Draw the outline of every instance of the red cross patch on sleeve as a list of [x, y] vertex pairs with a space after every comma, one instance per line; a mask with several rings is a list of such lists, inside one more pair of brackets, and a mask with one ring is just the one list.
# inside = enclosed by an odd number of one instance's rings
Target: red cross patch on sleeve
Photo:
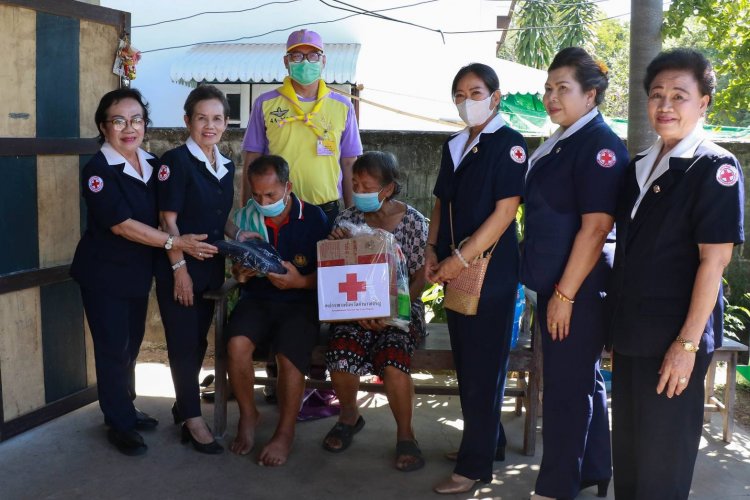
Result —
[[517, 163], [523, 163], [526, 159], [526, 153], [521, 146], [515, 145], [510, 150], [510, 155], [511, 159]]
[[101, 177], [97, 176], [91, 176], [88, 181], [88, 186], [91, 192], [97, 193], [101, 191], [103, 187], [103, 181]]
[[609, 168], [613, 167], [616, 163], [616, 155], [612, 150], [608, 149], [602, 149], [597, 153], [596, 158], [597, 163], [601, 166], [605, 168]]
[[721, 185], [729, 187], [735, 185], [739, 179], [739, 175], [738, 171], [736, 167], [730, 164], [722, 164], [718, 169], [716, 175], [716, 179]]
[[159, 181], [165, 181], [169, 178], [170, 174], [170, 170], [168, 166], [166, 165], [161, 165], [158, 172], [158, 177]]

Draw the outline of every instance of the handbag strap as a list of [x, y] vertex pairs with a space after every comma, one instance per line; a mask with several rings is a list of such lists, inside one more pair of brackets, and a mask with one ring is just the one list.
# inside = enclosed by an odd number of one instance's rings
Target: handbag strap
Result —
[[[449, 202], [449, 216], [451, 236], [451, 246], [453, 250], [461, 246], [465, 240], [460, 243], [458, 247], [456, 247], [455, 242], [453, 225], [452, 206], [452, 202]], [[489, 251], [486, 256], [487, 258], [491, 257], [498, 243], [499, 243], [500, 238], [499, 236]]]

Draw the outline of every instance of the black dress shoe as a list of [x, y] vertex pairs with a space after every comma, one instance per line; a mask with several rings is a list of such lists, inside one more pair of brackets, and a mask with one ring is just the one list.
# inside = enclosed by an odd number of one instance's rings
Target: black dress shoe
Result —
[[603, 480], [582, 480], [580, 486], [580, 490], [596, 485], [597, 487], [597, 496], [601, 498], [605, 498], [607, 496], [607, 492], [611, 477]]
[[505, 461], [505, 446], [498, 446], [496, 449], [494, 461]]
[[152, 429], [157, 426], [159, 422], [156, 418], [149, 415], [136, 408], [135, 410], [136, 414], [136, 423], [135, 425], [136, 429], [143, 430]]
[[171, 411], [173, 418], [173, 420], [175, 425], [180, 423], [184, 421], [183, 420], [181, 416], [177, 407], [177, 403], [176, 402], [172, 404]]
[[129, 456], [135, 456], [144, 454], [147, 450], [147, 446], [140, 435], [134, 430], [124, 431], [120, 431], [110, 428], [108, 431], [108, 440], [122, 453]]
[[201, 443], [195, 439], [186, 424], [183, 422], [181, 430], [181, 442], [184, 444], [191, 442], [194, 448], [199, 452], [207, 454], [220, 454], [225, 450], [215, 439], [209, 443]]

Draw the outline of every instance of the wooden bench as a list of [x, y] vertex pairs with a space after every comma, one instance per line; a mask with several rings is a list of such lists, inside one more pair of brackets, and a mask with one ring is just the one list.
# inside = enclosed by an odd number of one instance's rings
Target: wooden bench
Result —
[[[520, 416], [524, 407], [526, 411], [524, 427], [523, 451], [525, 455], [534, 456], [536, 446], [536, 426], [539, 408], [542, 363], [540, 333], [538, 328], [534, 328], [534, 340], [527, 334], [511, 352], [508, 371], [518, 372], [517, 386], [505, 388], [505, 397], [516, 397], [516, 414]], [[205, 293], [203, 297], [216, 301], [215, 314], [215, 374], [214, 415], [213, 430], [216, 437], [221, 437], [226, 433], [228, 391], [226, 342], [223, 331], [227, 321], [227, 300], [229, 295], [237, 286], [235, 279], [228, 279], [220, 289]], [[454, 369], [451, 349], [446, 325], [436, 324], [428, 324], [429, 334], [420, 348], [415, 351], [412, 361], [412, 371], [437, 371]], [[458, 385], [449, 386], [415, 382], [415, 393], [420, 394], [443, 395], [458, 395]], [[312, 354], [312, 365], [325, 366], [324, 356], [326, 345], [316, 345]], [[305, 384], [309, 388], [332, 388], [330, 381], [308, 379]], [[384, 385], [374, 383], [362, 383], [359, 390], [371, 392], [384, 392]], [[256, 377], [256, 384], [276, 383], [274, 378], [266, 377]], [[539, 346], [533, 350], [532, 346]]]
[[[705, 387], [704, 422], [709, 422], [711, 412], [720, 412], [723, 420], [723, 441], [731, 444], [734, 427], [734, 410], [736, 383], [736, 371], [738, 356], [740, 352], [748, 351], [748, 346], [724, 337], [723, 346], [715, 350], [706, 376]], [[715, 395], [715, 373], [718, 362], [726, 362], [726, 382], [723, 393], [723, 403]]]

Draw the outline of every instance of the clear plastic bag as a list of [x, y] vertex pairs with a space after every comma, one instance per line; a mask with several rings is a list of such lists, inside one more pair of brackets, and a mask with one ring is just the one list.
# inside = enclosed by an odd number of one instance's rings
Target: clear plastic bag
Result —
[[364, 225], [357, 225], [344, 221], [338, 226], [349, 233], [349, 238], [338, 240], [325, 240], [318, 242], [318, 293], [320, 320], [332, 322], [366, 319], [385, 319], [387, 324], [408, 331], [411, 311], [408, 270], [405, 257], [393, 234], [389, 232]]

